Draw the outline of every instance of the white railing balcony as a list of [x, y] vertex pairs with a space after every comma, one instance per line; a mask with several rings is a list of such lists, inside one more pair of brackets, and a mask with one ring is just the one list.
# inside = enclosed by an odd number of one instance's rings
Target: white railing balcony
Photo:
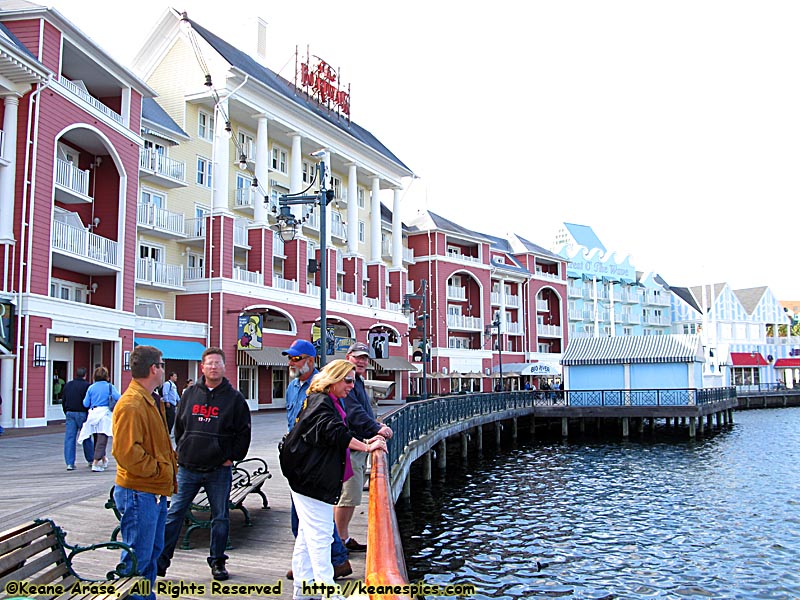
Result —
[[414, 294], [416, 293], [415, 286], [415, 282], [412, 280], [407, 280], [406, 283], [406, 294]]
[[584, 320], [588, 320], [593, 321], [594, 319], [594, 310], [590, 308], [586, 307], [584, 307], [582, 314], [583, 321]]
[[118, 243], [90, 232], [85, 229], [75, 227], [59, 221], [53, 221], [52, 236], [52, 248], [68, 253], [81, 258], [90, 259], [114, 267], [118, 267]]
[[353, 304], [357, 304], [357, 295], [354, 293], [349, 293], [337, 290], [337, 299], [341, 301]]
[[672, 303], [670, 297], [664, 294], [655, 294], [651, 292], [645, 292], [645, 303], [650, 305], [661, 306], [668, 306]]
[[345, 272], [344, 265], [344, 259], [343, 255], [337, 252], [336, 255], [336, 267], [337, 273], [343, 273]]
[[647, 325], [666, 326], [671, 324], [670, 318], [663, 315], [659, 316], [655, 315], [648, 315], [645, 319], [645, 324]]
[[320, 286], [316, 285], [312, 283], [308, 282], [306, 288], [306, 293], [312, 297], [319, 298], [321, 293]]
[[59, 75], [57, 82], [97, 110], [118, 123], [124, 125], [124, 121], [123, 117], [92, 96], [83, 88], [77, 85], [62, 75]]
[[137, 225], [145, 227], [151, 227], [158, 230], [180, 236], [185, 235], [186, 228], [184, 215], [180, 213], [175, 213], [159, 207], [151, 203], [140, 203], [137, 207]]
[[155, 304], [147, 302], [144, 302], [135, 304], [135, 313], [137, 316], [151, 318], [164, 319], [163, 308], [160, 304]]
[[234, 240], [234, 245], [242, 247], [248, 247], [248, 234], [247, 221], [238, 220], [234, 222], [233, 236]]
[[568, 285], [568, 296], [571, 298], [578, 298], [582, 297], [583, 293], [583, 288], [580, 286], [572, 285]]
[[396, 303], [387, 301], [387, 307], [386, 305], [387, 310], [395, 312], [399, 312], [398, 313], [402, 311], [402, 304], [400, 303]]
[[555, 281], [563, 281], [560, 275], [552, 273], [539, 270], [536, 270], [535, 275], [536, 277], [550, 280]]
[[490, 299], [491, 305], [495, 306], [499, 306], [500, 304], [500, 293], [498, 292], [490, 292]]
[[242, 267], [234, 266], [233, 269], [233, 279], [239, 281], [256, 285], [262, 285], [262, 278], [260, 272], [251, 272]]
[[460, 315], [447, 315], [447, 324], [449, 328], [476, 330], [482, 330], [482, 319], [479, 317], [475, 317]]
[[583, 310], [579, 308], [568, 308], [568, 316], [569, 320], [574, 321], [578, 321], [583, 320]]
[[190, 238], [206, 238], [206, 218], [204, 217], [197, 218], [185, 219], [185, 234]]
[[461, 286], [453, 286], [447, 285], [447, 295], [448, 299], [462, 300], [466, 300], [466, 288]]
[[520, 301], [520, 297], [515, 295], [506, 294], [505, 299], [506, 307], [513, 308], [519, 308], [521, 303]]
[[83, 170], [79, 169], [69, 162], [62, 159], [56, 158], [56, 168], [55, 183], [77, 194], [87, 197], [89, 196], [89, 170]]
[[626, 318], [626, 322], [630, 324], [641, 324], [641, 316], [638, 312], [632, 312], [627, 314]]
[[184, 162], [174, 160], [152, 149], [143, 149], [140, 150], [140, 169], [152, 172], [160, 176], [177, 181], [185, 183], [186, 179], [186, 170]]
[[597, 299], [603, 301], [608, 301], [609, 299], [608, 291], [606, 289], [602, 289], [598, 288], [595, 293], [595, 290], [590, 290], [590, 299]]
[[402, 258], [403, 262], [410, 263], [415, 263], [415, 257], [413, 249], [403, 247], [402, 254]]
[[187, 267], [184, 280], [189, 281], [200, 280], [205, 278], [205, 271], [204, 267]]
[[371, 308], [378, 308], [379, 306], [379, 299], [365, 296], [364, 299], [364, 305]]
[[615, 297], [616, 300], [622, 303], [637, 303], [639, 299], [637, 294], [628, 289], [616, 290]]
[[537, 299], [536, 302], [536, 308], [538, 312], [549, 312], [549, 304], [547, 300], [541, 300]]
[[562, 333], [562, 327], [558, 325], [537, 325], [537, 334], [540, 336], [557, 337], [561, 337]]
[[234, 208], [248, 208], [252, 209], [254, 206], [257, 193], [257, 189], [250, 187], [246, 187], [242, 188], [236, 188], [234, 191]]
[[307, 219], [303, 222], [303, 226], [315, 231], [319, 231], [319, 223], [318, 212], [316, 208], [308, 214]]
[[389, 239], [383, 239], [381, 242], [381, 255], [384, 257], [391, 257], [393, 253], [392, 250], [392, 241]]
[[139, 258], [136, 262], [136, 282], [140, 284], [144, 284], [174, 288], [183, 288], [183, 269], [182, 265], [172, 265], [156, 261], [150, 258]]
[[340, 239], [347, 239], [346, 226], [340, 221], [335, 221], [330, 223], [330, 231], [331, 235]]
[[458, 253], [452, 253], [448, 252], [445, 256], [449, 259], [474, 263], [482, 263], [481, 257], [475, 257]]
[[273, 278], [272, 285], [275, 288], [295, 292], [299, 292], [299, 286], [297, 280], [292, 280], [284, 279], [282, 276], [273, 274]]
[[504, 326], [505, 333], [515, 335], [521, 335], [523, 332], [523, 328], [521, 323], [513, 322], [506, 322]]

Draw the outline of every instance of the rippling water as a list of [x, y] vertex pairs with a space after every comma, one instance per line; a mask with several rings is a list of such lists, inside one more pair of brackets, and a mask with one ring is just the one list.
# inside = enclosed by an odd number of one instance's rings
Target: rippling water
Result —
[[456, 467], [454, 455], [449, 456], [447, 478], [426, 486], [420, 479], [412, 478], [412, 504], [398, 503], [398, 515], [410, 579], [442, 584], [472, 582], [478, 587], [476, 598], [695, 598], [800, 599], [800, 408], [736, 412], [734, 428], [695, 442], [680, 439], [607, 443], [577, 438], [567, 442], [534, 442], [479, 459], [472, 457], [467, 468]]

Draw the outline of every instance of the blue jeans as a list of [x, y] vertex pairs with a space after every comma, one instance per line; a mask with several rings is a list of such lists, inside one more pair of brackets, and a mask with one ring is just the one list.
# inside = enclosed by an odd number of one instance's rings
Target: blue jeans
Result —
[[211, 527], [210, 555], [208, 559], [209, 565], [215, 560], [227, 560], [228, 557], [225, 553], [229, 531], [229, 497], [232, 479], [231, 467], [221, 467], [209, 472], [197, 472], [179, 466], [177, 478], [178, 484], [178, 492], [172, 496], [166, 521], [163, 550], [158, 560], [158, 566], [165, 571], [169, 566], [183, 526], [186, 513], [199, 490], [204, 488], [208, 497], [212, 520]]
[[[348, 551], [341, 539], [334, 521], [333, 537], [333, 541], [331, 545], [331, 565], [336, 566], [340, 565], [348, 560]], [[298, 533], [299, 519], [293, 502], [292, 500], [290, 513], [291, 523], [291, 527], [293, 535], [296, 539]]]
[[[153, 591], [157, 570], [157, 561], [162, 551], [164, 539], [163, 535], [167, 512], [167, 497], [134, 490], [115, 485], [114, 490], [114, 501], [121, 514], [120, 523], [120, 531], [123, 542], [131, 546], [136, 557], [138, 574], [149, 580]], [[120, 561], [126, 566], [129, 575], [132, 570], [132, 561], [129, 552], [123, 550]], [[155, 594], [152, 590], [147, 600], [155, 600]], [[144, 597], [135, 595], [131, 598], [139, 599]]]
[[[64, 445], [64, 457], [67, 466], [75, 466], [76, 454], [76, 441], [79, 433], [88, 416], [88, 412], [68, 411], [65, 413], [66, 419], [66, 431]], [[94, 449], [93, 439], [90, 437], [82, 442], [84, 457], [89, 464], [93, 461]]]

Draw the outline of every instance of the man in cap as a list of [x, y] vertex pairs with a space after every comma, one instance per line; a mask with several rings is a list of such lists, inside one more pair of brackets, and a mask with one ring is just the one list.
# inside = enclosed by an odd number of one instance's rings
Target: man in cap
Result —
[[[301, 410], [313, 377], [319, 372], [316, 367], [316, 359], [317, 353], [313, 344], [305, 340], [297, 339], [282, 354], [288, 358], [289, 364], [289, 374], [292, 379], [286, 388], [286, 402], [288, 426], [290, 432], [294, 426]], [[331, 545], [331, 561], [334, 568], [334, 580], [352, 574], [352, 567], [348, 559], [348, 553], [341, 540], [334, 524], [333, 541]], [[293, 502], [291, 508], [291, 525], [293, 534], [296, 538], [298, 531], [298, 518]], [[291, 568], [287, 573], [287, 579], [293, 579], [293, 572]]]
[[[392, 429], [375, 419], [370, 400], [365, 388], [363, 379], [367, 369], [369, 356], [369, 348], [365, 343], [355, 342], [348, 350], [345, 358], [355, 366], [356, 374], [354, 386], [344, 401], [348, 427], [358, 439], [369, 439], [379, 434], [388, 439], [392, 437]], [[344, 482], [340, 499], [334, 510], [334, 517], [337, 528], [346, 548], [351, 551], [360, 552], [366, 551], [366, 545], [358, 542], [349, 535], [349, 525], [356, 507], [361, 504], [367, 453], [351, 450], [350, 455], [354, 476]]]

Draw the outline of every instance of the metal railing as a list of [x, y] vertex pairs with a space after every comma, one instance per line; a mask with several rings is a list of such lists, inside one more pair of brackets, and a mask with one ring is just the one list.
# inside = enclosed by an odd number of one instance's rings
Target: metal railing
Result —
[[175, 213], [159, 207], [151, 203], [140, 203], [137, 207], [137, 224], [143, 226], [148, 226], [166, 232], [181, 236], [185, 235], [185, 218], [183, 214], [179, 213]]
[[140, 169], [151, 171], [161, 176], [185, 183], [185, 163], [170, 158], [152, 149], [140, 149]]
[[124, 125], [124, 120], [122, 116], [92, 96], [85, 90], [62, 75], [60, 75], [56, 81], [71, 92], [111, 119], [119, 123]]
[[183, 269], [182, 265], [173, 265], [156, 261], [151, 258], [139, 258], [136, 262], [136, 279], [137, 283], [144, 283], [169, 287], [183, 287]]
[[260, 272], [251, 272], [242, 267], [234, 266], [233, 269], [233, 279], [252, 284], [264, 285], [263, 283]]
[[55, 178], [56, 184], [66, 188], [81, 195], [88, 197], [89, 187], [89, 171], [79, 169], [70, 162], [57, 158], [56, 161], [56, 171]]
[[117, 257], [118, 244], [114, 241], [89, 232], [85, 229], [75, 227], [59, 221], [53, 221], [52, 236], [52, 248], [64, 251], [77, 256], [94, 260], [114, 267], [118, 266]]

